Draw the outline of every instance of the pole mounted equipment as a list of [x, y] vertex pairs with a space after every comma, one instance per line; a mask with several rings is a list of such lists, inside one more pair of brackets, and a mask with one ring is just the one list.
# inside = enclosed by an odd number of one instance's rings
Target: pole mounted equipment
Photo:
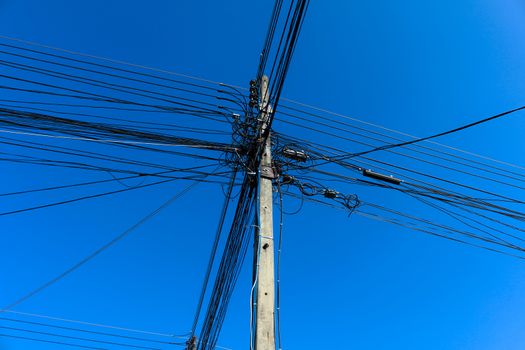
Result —
[[257, 82], [256, 80], [252, 80], [250, 81], [249, 94], [249, 106], [252, 108], [258, 106], [259, 98], [259, 92], [257, 86]]
[[297, 150], [289, 147], [285, 147], [282, 151], [282, 155], [287, 158], [301, 162], [306, 162], [308, 159], [308, 155], [305, 151], [301, 150]]

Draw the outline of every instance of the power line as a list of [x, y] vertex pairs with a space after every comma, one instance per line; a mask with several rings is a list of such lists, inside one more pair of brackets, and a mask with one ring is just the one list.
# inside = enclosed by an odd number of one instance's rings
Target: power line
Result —
[[[499, 167], [457, 155], [449, 152], [418, 144], [411, 147], [404, 148], [416, 153], [425, 155], [456, 164], [462, 165], [469, 168], [483, 171], [500, 176], [509, 178], [520, 181], [525, 181], [525, 175], [508, 169], [503, 169]], [[316, 119], [320, 119], [327, 122], [321, 122], [281, 111], [280, 114], [289, 117], [310, 123], [341, 131], [360, 137], [384, 143], [388, 143], [387, 139], [398, 141], [404, 141], [403, 139], [395, 137], [379, 132], [371, 130], [348, 123], [335, 120], [312, 113], [283, 105], [283, 108], [302, 113], [312, 117]], [[329, 125], [328, 122], [350, 128], [351, 130], [342, 127]], [[293, 123], [295, 127], [304, 127], [301, 124]], [[361, 132], [380, 136], [378, 137], [366, 135]], [[348, 141], [357, 142], [357, 140], [348, 138]], [[308, 128], [309, 130], [316, 131], [316, 129]], [[370, 144], [360, 143], [364, 145], [371, 146]], [[519, 178], [509, 175], [515, 175], [522, 178]], [[437, 154], [428, 153], [430, 151]], [[359, 132], [353, 131], [358, 130]]]
[[[514, 184], [478, 174], [473, 173], [469, 171], [437, 163], [433, 161], [399, 152], [387, 149], [386, 151], [396, 155], [415, 160], [450, 170], [456, 172], [461, 173], [492, 182], [494, 182], [521, 189], [525, 189], [525, 187]], [[372, 144], [336, 134], [334, 133], [321, 130], [308, 126], [288, 121], [281, 120], [281, 122], [297, 126], [319, 133], [328, 135], [336, 138], [371, 147], [373, 147]], [[349, 158], [358, 157], [362, 157], [366, 153], [361, 152], [355, 154], [350, 157], [346, 151], [341, 151], [343, 154], [336, 156], [332, 158], [324, 159], [326, 161], [316, 164], [319, 165], [330, 164], [333, 160], [335, 162]], [[497, 174], [509, 178], [507, 174]], [[525, 182], [525, 180], [519, 179], [517, 180], [521, 182]], [[310, 140], [305, 142], [314, 144]], [[471, 165], [468, 169], [472, 169]]]
[[[467, 189], [479, 192], [503, 199], [512, 201], [516, 203], [525, 203], [517, 199], [506, 196], [482, 189], [482, 188], [470, 186], [459, 182], [442, 178], [438, 176], [416, 170], [412, 168], [403, 167], [403, 166], [366, 157], [360, 156], [358, 157], [372, 162], [384, 165], [408, 172], [410, 175], [402, 174], [402, 177], [406, 179], [410, 179], [428, 184], [424, 181], [415, 179], [411, 175], [419, 175]], [[293, 138], [286, 137], [285, 140], [291, 140], [291, 142], [298, 142], [299, 146], [308, 149], [316, 157], [321, 160], [333, 159], [335, 164], [353, 170], [362, 171], [363, 167], [344, 161], [338, 160], [339, 157], [347, 153], [343, 150], [329, 146], [325, 146], [314, 142], [308, 141], [298, 138]], [[325, 149], [338, 152], [338, 154], [328, 155], [311, 150], [312, 147], [320, 150]], [[321, 171], [313, 166], [315, 165], [309, 165], [307, 166], [298, 166], [297, 169], [306, 170], [317, 172]], [[354, 162], [357, 162], [370, 165], [371, 164], [361, 160], [355, 159]], [[397, 174], [401, 176], [401, 174], [391, 170], [387, 170], [396, 175]], [[376, 165], [373, 165], [377, 168], [386, 170], [386, 169]], [[322, 163], [320, 164], [315, 164], [316, 166], [326, 164]], [[311, 145], [317, 145], [320, 147], [314, 147]], [[435, 185], [431, 185], [437, 188], [441, 188]]]
[[223, 228], [231, 197], [237, 174], [237, 169], [234, 170], [231, 176], [224, 202], [221, 212], [220, 217], [215, 236], [210, 253], [209, 260], [202, 286], [201, 291], [196, 310], [193, 323], [191, 330], [190, 338], [194, 336], [196, 329], [205, 295], [216, 254], [220, 238]]
[[48, 336], [50, 336], [80, 341], [92, 342], [100, 344], [109, 345], [114, 345], [118, 346], [138, 349], [153, 350], [162, 350], [162, 349], [154, 347], [121, 343], [117, 342], [100, 340], [96, 339], [67, 335], [55, 333], [47, 332], [32, 330], [16, 327], [0, 326], [0, 329], [23, 332]]
[[163, 333], [124, 327], [103, 324], [70, 319], [51, 316], [33, 313], [24, 312], [12, 310], [2, 310], [2, 312], [44, 319], [63, 322], [77, 324], [85, 326], [89, 326], [114, 330], [129, 332], [154, 336], [186, 339], [181, 336], [174, 334]]
[[[334, 116], [348, 120], [354, 121], [362, 124], [380, 129], [390, 132], [395, 133], [402, 136], [409, 137], [413, 139], [417, 139], [421, 138], [398, 130], [386, 127], [382, 125], [376, 124], [353, 117], [348, 116], [321, 108], [304, 103], [289, 99], [283, 97], [283, 100], [304, 107]], [[489, 157], [469, 151], [464, 150], [459, 148], [450, 146], [445, 144], [434, 141], [427, 140], [425, 142], [438, 146], [442, 147], [465, 154], [511, 167], [522, 170], [525, 170], [525, 167], [514, 164]]]
[[36, 326], [41, 326], [59, 329], [63, 330], [72, 331], [91, 334], [96, 335], [112, 337], [145, 342], [149, 342], [168, 345], [183, 345], [183, 343], [177, 343], [165, 341], [161, 341], [142, 337], [130, 336], [120, 334], [104, 332], [88, 330], [75, 327], [62, 326], [46, 323], [40, 322], [28, 321], [17, 319], [2, 317], [0, 317], [0, 320], [8, 321], [10, 322], [19, 323]]
[[[102, 75], [109, 77], [226, 101], [237, 106], [232, 108], [143, 88], [30, 65], [15, 61], [0, 60], [6, 67], [58, 79], [65, 83], [53, 84], [7, 75], [0, 76], [32, 88], [0, 86], [3, 89], [42, 96], [77, 99], [115, 105], [115, 110], [124, 110], [123, 106], [131, 106], [225, 122], [232, 125], [233, 145], [173, 136], [165, 133], [146, 131], [146, 127], [88, 122], [79, 119], [86, 118], [109, 118], [71, 112], [78, 120], [13, 109], [21, 106], [0, 109], [4, 116], [0, 122], [6, 126], [0, 132], [22, 135], [110, 143], [121, 147], [159, 151], [151, 146], [175, 145], [221, 152], [223, 163], [234, 168], [213, 245], [191, 333], [192, 338], [195, 333], [233, 187], [238, 166], [243, 166], [245, 171], [237, 205], [202, 325], [198, 347], [202, 350], [214, 348], [217, 341], [250, 239], [249, 235], [258, 217], [254, 213], [256, 203], [258, 180], [253, 176], [259, 167], [263, 146], [269, 139], [274, 116], [309, 2], [305, 0], [292, 1], [283, 19], [283, 0], [276, 0], [260, 57], [255, 84], [261, 84], [266, 68], [270, 66], [271, 85], [268, 94], [273, 110], [264, 102], [258, 105], [259, 99], [248, 105], [244, 94], [237, 90], [228, 96], [219, 95], [224, 92], [202, 84], [176, 81], [181, 84], [208, 91], [215, 90], [214, 94], [162, 84], [156, 80], [175, 81], [151, 74], [11, 45], [0, 44], [2, 46], [103, 69], [111, 69], [111, 73], [55, 61], [27, 56], [5, 51], [1, 53], [27, 60]], [[294, 185], [303, 199], [327, 204], [328, 199], [353, 213], [361, 203], [394, 216], [390, 218], [362, 211], [358, 213], [455, 241], [507, 254], [504, 249], [520, 251], [524, 249], [481, 227], [492, 229], [503, 236], [507, 233], [468, 216], [454, 213], [445, 204], [509, 227], [514, 227], [487, 215], [525, 221], [525, 214], [509, 206], [499, 205], [487, 200], [456, 192], [417, 180], [413, 183], [401, 179], [396, 186], [351, 177], [318, 169], [323, 164], [339, 165], [346, 169], [362, 171], [361, 165], [345, 162], [347, 158], [360, 157], [365, 160], [475, 191], [474, 187], [463, 184], [363, 156], [373, 152], [411, 145], [463, 130], [524, 109], [525, 106], [447, 131], [421, 138], [378, 146], [288, 121], [284, 122], [374, 148], [356, 153], [341, 152], [329, 155], [313, 151], [310, 159], [314, 164], [303, 166], [294, 166], [293, 162], [282, 162], [284, 169], [303, 173], [302, 177], [288, 176], [287, 185]], [[408, 195], [441, 211], [478, 231], [474, 233], [447, 226], [384, 206], [360, 201], [356, 195], [340, 193], [322, 184], [315, 174], [320, 174], [336, 181], [349, 180], [360, 185], [392, 190]], [[60, 280], [121, 239], [202, 180], [198, 180], [130, 228], [58, 276], [6, 307], [6, 311]], [[75, 52], [17, 39], [0, 36], [7, 40], [87, 58], [178, 76], [208, 84], [221, 84], [207, 80], [100, 57]], [[106, 171], [110, 169], [83, 163], [44, 159], [16, 154], [21, 159], [0, 159], [27, 164], [39, 164]], [[77, 150], [71, 153], [63, 148], [35, 147], [43, 152], [56, 152], [70, 156], [81, 156], [111, 162], [128, 162], [116, 157], [103, 158]], [[446, 166], [448, 170], [521, 189], [525, 188], [468, 171]], [[16, 211], [26, 211], [124, 191], [118, 190]], [[485, 165], [476, 169], [517, 181], [524, 181], [506, 174], [492, 171], [495, 167]], [[97, 92], [71, 88], [72, 82], [110, 91], [103, 94]], [[281, 212], [278, 267], [279, 266], [283, 224], [282, 191], [278, 182]], [[421, 154], [467, 167], [467, 163], [416, 150]], [[431, 160], [389, 151], [395, 154], [436, 166], [444, 166]], [[522, 202], [492, 192], [477, 189], [477, 191], [515, 203]], [[178, 132], [206, 132], [211, 130], [179, 126]], [[163, 165], [136, 161], [134, 166], [157, 166], [163, 169]], [[358, 134], [325, 123], [314, 122], [332, 129]], [[375, 137], [359, 134], [367, 140], [384, 141]], [[121, 99], [120, 94], [134, 95], [134, 99]], [[259, 122], [262, 114], [269, 114], [268, 121]], [[161, 101], [164, 105], [157, 105], [143, 99]], [[34, 89], [34, 85], [44, 87], [52, 91]], [[279, 301], [276, 315], [280, 326]], [[112, 120], [121, 123], [134, 123], [128, 120]], [[475, 226], [461, 219], [462, 217], [479, 225]], [[410, 220], [402, 224], [397, 217]], [[51, 333], [28, 331], [46, 335], [56, 335]], [[315, 196], [324, 197], [325, 201], [311, 198]], [[215, 173], [201, 175], [205, 177], [219, 175]], [[48, 111], [57, 114], [69, 114], [66, 112]], [[305, 146], [312, 147], [314, 143], [304, 142]], [[278, 345], [282, 344], [278, 328]], [[40, 108], [24, 108], [46, 112]], [[89, 341], [86, 337], [72, 339]], [[21, 329], [3, 327], [7, 329], [25, 331]], [[245, 113], [242, 117], [233, 112]], [[56, 185], [53, 189], [66, 188]], [[34, 148], [26, 143], [23, 147]], [[308, 118], [291, 116], [303, 120]], [[173, 178], [155, 183], [171, 181]]]
[[104, 350], [108, 350], [105, 348], [95, 347], [77, 344], [48, 340], [35, 338], [23, 336], [19, 336], [1, 333], [0, 332], [0, 337], [6, 337], [15, 339], [32, 341], [39, 342], [47, 343], [51, 344], [67, 346], [81, 348], [85, 349]]
[[[361, 209], [362, 208], [355, 210], [354, 214], [371, 219], [399, 226], [413, 230], [429, 234], [436, 237], [443, 238], [455, 242], [497, 253], [524, 260], [525, 256], [518, 255], [507, 251], [476, 243], [470, 242], [464, 239], [459, 238], [446, 235], [447, 230], [464, 235], [468, 238], [479, 238], [485, 242], [492, 243], [494, 242], [473, 234], [439, 224], [435, 224], [431, 221], [390, 209], [376, 205], [375, 207], [379, 209], [384, 209], [387, 211], [403, 217], [415, 220], [428, 225], [437, 227], [445, 230], [445, 233], [436, 232], [428, 228], [422, 226], [418, 226], [414, 223], [408, 222], [403, 222]], [[347, 211], [346, 207], [322, 201], [321, 200], [309, 197], [301, 197], [293, 193], [287, 192], [288, 195], [307, 201], [328, 206], [334, 208]], [[503, 247], [515, 250], [512, 246], [506, 245]], [[366, 202], [364, 206], [372, 204], [367, 202]], [[518, 251], [523, 251], [524, 248], [519, 248]]]
[[40, 192], [48, 191], [52, 191], [60, 189], [72, 188], [77, 187], [87, 186], [117, 181], [117, 182], [125, 180], [133, 179], [152, 176], [162, 175], [172, 173], [170, 172], [183, 171], [197, 169], [201, 169], [206, 167], [210, 167], [212, 165], [207, 165], [185, 169], [168, 170], [164, 172], [153, 174], [147, 174], [147, 173], [135, 175], [128, 176], [117, 178], [115, 177], [108, 179], [92, 181], [63, 185], [32, 189], [20, 191], [16, 191], [4, 193], [0, 193], [0, 197], [4, 197], [9, 196], [26, 194]]
[[76, 263], [61, 273], [6, 306], [0, 310], [0, 313], [11, 309], [37, 294], [49, 287], [73, 272], [97, 256], [104, 251], [120, 241], [159, 213], [198, 184], [198, 182], [194, 182], [169, 199], [160, 206], [127, 229], [123, 232]]
[[221, 83], [214, 81], [193, 76], [162, 69], [150, 67], [143, 65], [131, 63], [125, 61], [108, 58], [74, 51], [60, 48], [35, 42], [7, 36], [1, 35], [0, 34], [0, 38], [21, 43], [32, 46], [39, 47], [78, 56], [105, 61], [110, 63], [123, 65], [135, 68], [143, 69], [165, 74], [177, 76], [207, 83], [219, 85]]
[[425, 137], [400, 143], [386, 145], [374, 148], [374, 149], [347, 155], [340, 157], [343, 159], [367, 154], [378, 151], [401, 147], [425, 141], [457, 132], [464, 130], [471, 127], [485, 123], [489, 121], [497, 119], [511, 114], [525, 109], [525, 105], [517, 108], [506, 111], [483, 119], [461, 126], [453, 129], [432, 135]]
[[[171, 334], [138, 329], [134, 328], [130, 328], [111, 325], [83, 321], [45, 315], [11, 310], [6, 310], [2, 312], [13, 314], [61, 322], [106, 329], [114, 331], [120, 331], [145, 335], [159, 337], [175, 339], [187, 339], [187, 337], [180, 334]], [[65, 327], [47, 323], [40, 323], [20, 320], [10, 319], [12, 321], [58, 328], [75, 331], [85, 331], [89, 333], [94, 332], [99, 335], [116, 336], [122, 338], [129, 338], [134, 340], [138, 340], [154, 342], [161, 344], [179, 346], [183, 344], [183, 342], [158, 341], [154, 339], [121, 335], [120, 334], [94, 331], [89, 331], [75, 327]], [[234, 350], [231, 348], [219, 345], [215, 345], [215, 349]]]
[[[125, 192], [143, 188], [148, 187], [154, 186], [166, 183], [171, 182], [177, 179], [190, 180], [194, 180], [198, 182], [195, 178], [203, 177], [203, 175], [196, 175], [189, 177], [178, 177], [180, 178], [173, 177], [163, 180], [147, 184], [140, 185], [106, 192], [83, 196], [71, 199], [49, 203], [36, 206], [19, 209], [10, 211], [0, 212], [0, 216], [4, 216], [22, 213], [56, 206], [68, 204], [88, 199], [92, 199], [101, 197]], [[155, 175], [156, 176], [163, 177], [159, 174]]]

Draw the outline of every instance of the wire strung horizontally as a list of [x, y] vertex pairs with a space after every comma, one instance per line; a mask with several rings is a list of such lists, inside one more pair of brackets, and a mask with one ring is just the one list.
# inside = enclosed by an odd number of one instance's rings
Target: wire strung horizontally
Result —
[[[282, 107], [302, 114], [304, 116], [312, 117], [326, 121], [330, 121], [337, 125], [343, 125], [353, 127], [359, 124], [359, 130], [365, 130], [373, 134], [383, 136], [389, 136], [389, 134], [394, 134], [398, 136], [397, 138], [390, 138], [395, 141], [405, 141], [399, 137], [414, 139], [419, 139], [420, 137], [409, 134], [405, 132], [381, 125], [372, 123], [358, 118], [345, 115], [307, 104], [285, 98], [282, 99], [288, 103]], [[461, 159], [470, 161], [473, 159], [465, 157], [472, 157], [479, 160], [475, 164], [483, 164], [489, 167], [493, 167], [493, 163], [524, 171], [525, 167], [507, 162], [469, 151], [455, 147], [433, 140], [427, 140], [415, 146], [434, 150], [441, 154], [445, 148], [449, 152], [457, 152], [463, 155]]]
[[[336, 137], [341, 136], [335, 133], [338, 131], [355, 136], [353, 138], [349, 137], [342, 139], [358, 144], [373, 147], [373, 145], [359, 140], [361, 138], [368, 140], [380, 142], [387, 145], [393, 141], [404, 142], [401, 138], [389, 135], [383, 132], [379, 132], [366, 127], [360, 126], [343, 121], [334, 120], [326, 117], [309, 112], [299, 110], [299, 109], [282, 105], [282, 109], [289, 109], [296, 113], [293, 114], [281, 111], [278, 116], [283, 118], [282, 122], [291, 125], [302, 128], [306, 128], [311, 131]], [[514, 171], [510, 169], [505, 169], [500, 166], [490, 164], [455, 154], [445, 150], [440, 150], [434, 147], [430, 147], [423, 144], [416, 144], [412, 146], [405, 146], [403, 148], [412, 152], [447, 162], [455, 166], [459, 165], [471, 169], [479, 170], [487, 173], [523, 182], [525, 181], [525, 174]], [[302, 123], [297, 123], [288, 121], [288, 117], [300, 120]], [[312, 127], [308, 127], [303, 124], [306, 122], [314, 125]], [[325, 127], [329, 132], [318, 129], [321, 127]], [[318, 119], [322, 120], [320, 123]]]

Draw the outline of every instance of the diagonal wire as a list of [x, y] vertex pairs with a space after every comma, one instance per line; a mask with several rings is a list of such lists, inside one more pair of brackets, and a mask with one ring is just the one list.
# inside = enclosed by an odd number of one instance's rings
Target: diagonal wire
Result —
[[384, 150], [405, 146], [436, 138], [457, 132], [493, 120], [503, 117], [522, 110], [525, 110], [525, 106], [521, 106], [483, 119], [449, 130], [429, 136], [416, 139], [400, 143], [392, 144], [381, 146], [365, 151], [346, 155], [339, 158], [343, 159], [360, 156], [374, 152]]
[[191, 190], [194, 187], [200, 183], [198, 182], [194, 182], [169, 199], [160, 206], [127, 229], [102, 246], [97, 249], [61, 273], [46, 282], [18, 299], [2, 308], [0, 312], [1, 313], [11, 309], [37, 294], [41, 292], [65, 277], [73, 272], [97, 256], [104, 251], [120, 241], [130, 234], [170, 205], [175, 201]]
[[219, 221], [219, 224], [217, 228], [215, 237], [210, 254], [209, 260], [198, 303], [194, 318], [190, 338], [194, 336], [196, 329], [200, 313], [204, 299], [215, 257], [220, 237], [224, 224], [232, 192], [234, 186], [237, 173], [237, 169], [235, 169], [232, 174], [229, 182], [228, 189]]
[[0, 333], [0, 337], [6, 337], [15, 339], [33, 341], [38, 342], [42, 342], [51, 344], [67, 346], [81, 348], [85, 349], [106, 350], [106, 348], [95, 347], [77, 344], [61, 342], [62, 341], [56, 341], [41, 339], [29, 337], [21, 336], [17, 336], [8, 334]]

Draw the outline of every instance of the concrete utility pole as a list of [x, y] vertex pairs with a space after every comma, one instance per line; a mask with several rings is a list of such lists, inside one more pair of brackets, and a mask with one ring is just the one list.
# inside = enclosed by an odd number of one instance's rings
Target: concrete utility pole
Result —
[[[271, 147], [271, 137], [269, 133], [265, 143], [260, 165], [259, 220], [260, 225], [256, 239], [258, 243], [258, 272], [256, 312], [255, 350], [275, 350], [275, 324], [274, 311], [275, 307], [274, 254], [273, 225], [273, 203], [272, 180], [275, 176], [272, 166]], [[269, 81], [267, 76], [263, 76], [260, 85], [260, 97], [261, 103], [260, 108], [261, 112], [262, 134], [264, 134], [267, 127], [268, 120], [271, 112], [269, 104], [269, 94], [268, 89]]]

